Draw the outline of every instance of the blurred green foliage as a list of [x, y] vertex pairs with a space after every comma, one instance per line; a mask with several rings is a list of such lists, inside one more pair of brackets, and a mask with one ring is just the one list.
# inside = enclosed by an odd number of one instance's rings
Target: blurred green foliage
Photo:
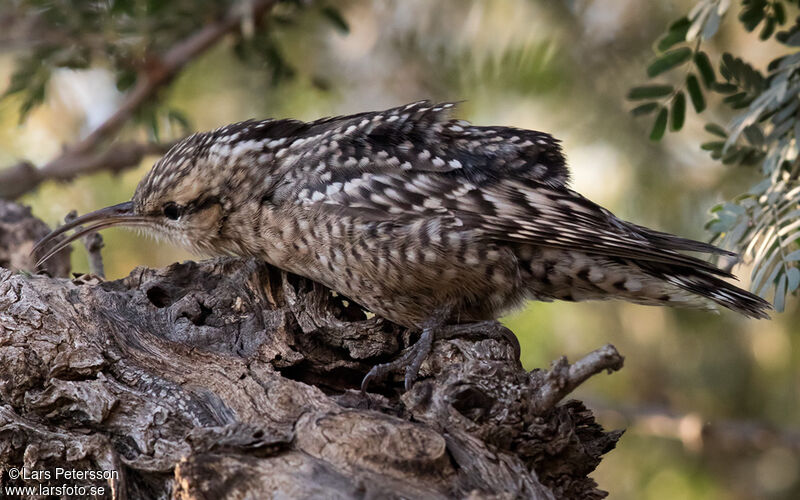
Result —
[[725, 128], [713, 123], [706, 124], [706, 130], [717, 137], [701, 145], [702, 149], [710, 151], [712, 158], [726, 165], [759, 165], [764, 179], [733, 200], [713, 206], [707, 227], [713, 234], [713, 240], [738, 251], [753, 264], [751, 289], [765, 298], [772, 291], [776, 311], [783, 311], [787, 295], [800, 290], [800, 146], [800, 121], [798, 92], [800, 88], [800, 57], [794, 50], [800, 43], [800, 17], [785, 30], [775, 31], [787, 24], [787, 9], [795, 9], [800, 2], [788, 0], [743, 0], [738, 20], [748, 33], [762, 26], [757, 38], [763, 42], [774, 38], [782, 47], [772, 52], [765, 74], [728, 50], [719, 57], [719, 81], [716, 77], [710, 58], [703, 48], [718, 32], [723, 18], [732, 6], [730, 0], [700, 0], [687, 15], [672, 23], [655, 46], [656, 57], [647, 67], [647, 77], [654, 78], [666, 73], [677, 84], [655, 83], [632, 88], [628, 94], [630, 101], [650, 100], [635, 107], [632, 112], [635, 116], [656, 113], [649, 138], [658, 142], [666, 130], [667, 112], [671, 109], [671, 131], [683, 129], [687, 92], [698, 115], [706, 109], [706, 100], [700, 79], [708, 91], [723, 95], [721, 104], [736, 112]]
[[[72, 0], [24, 0], [7, 5], [4, 12], [7, 22], [24, 26], [16, 40], [13, 31], [7, 42], [21, 42], [26, 46], [15, 59], [13, 72], [2, 97], [17, 96], [19, 104], [19, 121], [23, 122], [31, 111], [43, 102], [53, 73], [60, 69], [84, 70], [93, 66], [103, 66], [112, 74], [118, 91], [123, 92], [133, 89], [139, 80], [161, 62], [156, 57], [165, 54], [180, 41], [197, 32], [211, 20], [223, 18], [237, 8], [245, 12], [252, 7], [252, 2], [240, 2], [236, 0], [121, 0], [95, 1]], [[243, 16], [242, 27], [230, 48], [232, 53], [249, 67], [264, 69], [270, 76], [273, 85], [296, 77], [296, 71], [292, 63], [285, 57], [282, 45], [290, 36], [289, 32], [298, 28], [298, 17], [326, 20], [341, 32], [346, 33], [350, 29], [338, 9], [324, 3], [315, 3], [298, 0], [284, 0], [276, 4], [274, 14], [265, 18]], [[164, 105], [163, 101], [141, 107], [135, 114], [133, 123], [147, 126], [151, 135], [158, 140], [162, 122], [175, 123], [185, 135], [190, 126], [187, 116], [180, 110]]]
[[[184, 125], [166, 117], [171, 109], [181, 114], [192, 129], [203, 130], [247, 118], [292, 117], [303, 119], [382, 108], [418, 99], [463, 100], [455, 114], [481, 125], [506, 125], [545, 130], [561, 138], [572, 169], [575, 188], [628, 220], [698, 239], [710, 238], [703, 226], [709, 208], [744, 191], [763, 176], [754, 169], [720, 165], [699, 149], [712, 133], [727, 135], [725, 129], [709, 128], [690, 110], [701, 111], [714, 123], [725, 123], [737, 112], [721, 101], [727, 96], [709, 87], [711, 83], [729, 84], [715, 63], [727, 49], [764, 76], [771, 54], [747, 49], [753, 44], [742, 23], [719, 23], [717, 35], [686, 60], [682, 52], [651, 70], [660, 80], [689, 69], [665, 91], [646, 90], [638, 104], [656, 102], [646, 110], [657, 115], [668, 106], [659, 100], [685, 84], [683, 113], [671, 102], [663, 120], [663, 140], [647, 141], [651, 128], [629, 118], [626, 96], [647, 69], [653, 42], [662, 53], [680, 48], [678, 34], [666, 41], [655, 36], [693, 7], [693, 1], [639, 3], [633, 0], [503, 1], [352, 0], [340, 3], [336, 16], [325, 10], [326, 4], [284, 3], [263, 33], [246, 40], [233, 35], [190, 64], [152, 104], [162, 141], [182, 136]], [[572, 360], [609, 341], [628, 357], [622, 372], [593, 378], [574, 395], [596, 410], [606, 428], [629, 428], [616, 448], [593, 475], [612, 498], [758, 498], [787, 499], [800, 497], [800, 458], [790, 442], [765, 440], [760, 446], [697, 441], [697, 422], [746, 422], [797, 431], [800, 414], [800, 337], [796, 301], [789, 301], [785, 312], [768, 321], [747, 320], [725, 311], [719, 315], [614, 303], [535, 303], [503, 320], [521, 338], [523, 364], [531, 370], [565, 354]], [[7, 164], [24, 157], [42, 163], [91, 129], [93, 115], [120, 102], [118, 70], [109, 53], [128, 50], [135, 70], [156, 27], [141, 21], [153, 2], [132, 0], [134, 14], [99, 13], [92, 32], [74, 34], [76, 47], [98, 35], [103, 42], [83, 71], [48, 63], [49, 80], [42, 100], [19, 126], [20, 108], [27, 98], [21, 91], [0, 104], [0, 160]], [[137, 168], [115, 177], [104, 172], [66, 184], [46, 183], [22, 200], [52, 226], [72, 208], [84, 212], [126, 200], [156, 158], [148, 158]], [[106, 269], [110, 279], [126, 276], [137, 265], [160, 266], [192, 256], [119, 229], [104, 232]], [[162, 3], [159, 17], [187, 17], [175, 37], [219, 14], [218, 1], [179, 15], [191, 2]], [[36, 47], [16, 46], [12, 54], [0, 58], [0, 76], [11, 83], [16, 58], [27, 58]], [[143, 140], [154, 133], [151, 120], [141, 119], [123, 130], [123, 138]], [[75, 244], [74, 270], [87, 271], [85, 252]], [[747, 70], [726, 62], [734, 86]], [[36, 2], [66, 10], [75, 2], [63, 1]], [[81, 100], [77, 88], [93, 88], [91, 99]], [[157, 39], [159, 50], [169, 46], [169, 38]], [[275, 53], [290, 70], [277, 68]], [[665, 134], [668, 128], [682, 128], [682, 134]], [[787, 3], [787, 20], [797, 14]], [[746, 275], [750, 269], [742, 265], [734, 271]], [[115, 2], [90, 2], [105, 8]], [[106, 55], [104, 43], [116, 46]]]

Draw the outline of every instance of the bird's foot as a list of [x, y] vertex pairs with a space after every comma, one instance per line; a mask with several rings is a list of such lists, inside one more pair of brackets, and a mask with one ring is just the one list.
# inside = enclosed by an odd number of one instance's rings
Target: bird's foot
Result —
[[383, 379], [390, 374], [405, 367], [405, 373], [404, 382], [406, 392], [410, 389], [417, 377], [420, 368], [424, 360], [430, 352], [435, 338], [435, 332], [434, 328], [424, 328], [418, 341], [398, 358], [391, 362], [375, 365], [367, 374], [362, 381], [361, 386], [362, 392], [366, 392], [369, 385], [372, 381], [378, 381]]
[[514, 351], [516, 359], [519, 359], [521, 352], [519, 341], [514, 333], [497, 321], [491, 320], [451, 325], [441, 328], [437, 335], [438, 340], [466, 337], [470, 337], [491, 338], [504, 341], [510, 345]]
[[476, 336], [499, 339], [508, 343], [514, 350], [516, 358], [519, 359], [520, 353], [519, 341], [513, 333], [498, 322], [493, 320], [444, 326], [438, 321], [432, 320], [429, 326], [424, 328], [418, 341], [408, 349], [398, 358], [391, 362], [375, 365], [362, 380], [361, 389], [365, 393], [371, 382], [383, 380], [390, 374], [404, 368], [405, 372], [404, 382], [406, 391], [410, 390], [418, 375], [421, 365], [432, 349], [433, 344], [436, 339], [450, 339], [460, 337], [472, 337]]

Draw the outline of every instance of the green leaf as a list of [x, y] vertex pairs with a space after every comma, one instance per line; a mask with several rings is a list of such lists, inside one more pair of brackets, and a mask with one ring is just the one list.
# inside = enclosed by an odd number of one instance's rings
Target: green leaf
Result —
[[743, 10], [739, 17], [740, 20], [747, 31], [753, 31], [758, 24], [763, 20], [765, 13], [762, 5], [755, 5], [747, 9]]
[[721, 83], [717, 82], [712, 84], [711, 88], [715, 91], [719, 93], [726, 94], [730, 94], [739, 90], [737, 86], [733, 84], [727, 83]]
[[[775, 36], [776, 40], [784, 44], [789, 45], [788, 41], [792, 38], [796, 38], [798, 33], [794, 26], [792, 30], [778, 32]], [[774, 69], [775, 60], [768, 65], [768, 70]]]
[[19, 123], [23, 123], [32, 109], [44, 101], [47, 87], [51, 76], [50, 68], [44, 60], [40, 60], [35, 57], [31, 57], [17, 60], [17, 66], [9, 84], [2, 96], [4, 98], [10, 95], [20, 93], [22, 99], [20, 104], [19, 113]]
[[751, 290], [758, 290], [757, 294], [761, 296], [765, 296], [769, 288], [771, 283], [773, 283], [777, 275], [780, 270], [780, 266], [775, 266], [769, 276], [767, 277], [766, 273], [770, 270], [770, 266], [764, 264], [764, 262], [759, 262], [755, 264], [754, 272], [757, 268], [758, 269], [751, 281]]
[[648, 76], [652, 78], [661, 74], [675, 67], [684, 63], [690, 59], [692, 55], [692, 50], [687, 47], [682, 47], [668, 52], [663, 55], [650, 64], [647, 69]]
[[706, 131], [717, 136], [727, 139], [728, 135], [724, 128], [716, 124], [712, 123], [708, 123], [704, 127]]
[[131, 0], [113, 0], [111, 3], [111, 13], [118, 14], [126, 14], [130, 15], [134, 13], [135, 2]]
[[673, 92], [673, 85], [654, 84], [652, 85], [647, 85], [635, 87], [630, 90], [627, 96], [628, 100], [637, 100], [657, 98], [664, 97]]
[[722, 54], [720, 68], [720, 73], [723, 78], [727, 80], [731, 80], [734, 76], [735, 71], [738, 75], [738, 70], [741, 65], [737, 63], [736, 58], [731, 54], [727, 52]]
[[764, 144], [765, 138], [761, 129], [757, 124], [752, 124], [744, 129], [743, 132], [748, 141], [755, 146], [760, 146]]
[[774, 18], [768, 18], [762, 30], [759, 35], [760, 40], [766, 40], [770, 38], [774, 32], [776, 25]]
[[715, 75], [713, 67], [707, 54], [701, 50], [694, 54], [694, 62], [707, 88], [711, 88], [715, 81]]
[[796, 268], [797, 267], [792, 267], [787, 271], [787, 275], [788, 285], [787, 291], [791, 293], [795, 291], [800, 285], [800, 269]]
[[156, 112], [152, 109], [147, 115], [148, 122], [152, 136], [155, 141], [160, 141], [160, 127], [158, 117]]
[[656, 47], [659, 52], [664, 52], [673, 46], [686, 40], [686, 34], [691, 23], [687, 17], [683, 17], [675, 22], [668, 28], [668, 32], [662, 37], [659, 40]]
[[87, 49], [83, 49], [79, 47], [70, 47], [70, 48], [57, 51], [51, 56], [50, 64], [55, 67], [61, 67], [73, 69], [84, 69], [88, 68], [91, 62], [91, 54]]
[[686, 98], [684, 92], [678, 92], [673, 101], [671, 112], [670, 127], [672, 131], [679, 131], [683, 126], [685, 120], [686, 108]]
[[118, 91], [123, 92], [129, 89], [136, 83], [138, 76], [136, 72], [131, 70], [126, 69], [118, 73], [116, 79], [116, 86]]
[[241, 61], [246, 62], [248, 58], [248, 47], [244, 40], [240, 39], [236, 40], [232, 47], [234, 55]]
[[758, 149], [752, 148], [746, 153], [740, 162], [742, 165], [751, 166], [763, 163], [764, 153]]
[[20, 107], [20, 123], [23, 123], [32, 109], [43, 102], [45, 98], [46, 82], [37, 85], [28, 90]]
[[730, 107], [735, 110], [743, 109], [749, 107], [753, 100], [753, 96], [748, 96], [750, 97], [743, 98], [734, 102], [730, 104]]
[[326, 6], [321, 9], [321, 12], [325, 18], [326, 18], [338, 29], [343, 33], [348, 34], [350, 31], [349, 25], [341, 14], [339, 10], [330, 6]]
[[747, 92], [738, 92], [738, 93], [726, 96], [723, 100], [724, 103], [732, 103], [736, 104], [743, 100], [748, 98]]
[[175, 109], [170, 109], [167, 113], [167, 117], [169, 121], [174, 122], [180, 126], [184, 134], [188, 133], [191, 129], [191, 124], [189, 119], [186, 114], [179, 110]]
[[668, 111], [666, 107], [662, 107], [657, 116], [653, 125], [650, 136], [650, 140], [655, 141], [659, 141], [663, 136], [665, 132], [667, 124], [668, 116]]
[[636, 107], [631, 110], [631, 114], [634, 116], [640, 116], [644, 115], [649, 114], [658, 109], [660, 105], [656, 102], [649, 102]]
[[785, 9], [782, 3], [778, 1], [775, 1], [772, 6], [774, 14], [774, 18], [778, 24], [783, 25], [786, 21], [786, 14]]
[[33, 73], [22, 72], [22, 68], [18, 67], [15, 73], [11, 77], [8, 87], [4, 90], [3, 95], [4, 98], [21, 91], [27, 88], [29, 82], [33, 77]]
[[784, 259], [784, 261], [788, 262], [793, 261], [800, 261], [800, 250], [795, 250], [787, 255]]
[[659, 52], [663, 52], [680, 43], [685, 41], [685, 33], [682, 34], [674, 32], [669, 32], [659, 39], [655, 49]]
[[688, 17], [685, 16], [671, 23], [668, 28], [668, 32], [681, 32], [685, 33], [688, 28], [691, 24], [691, 22]]
[[689, 74], [686, 81], [687, 89], [691, 99], [695, 111], [699, 114], [705, 109], [706, 105], [703, 93], [700, 87], [698, 79], [694, 74]]
[[332, 86], [331, 82], [323, 75], [315, 75], [311, 77], [310, 83], [313, 87], [321, 91], [326, 92], [331, 90]]
[[779, 279], [778, 284], [775, 291], [774, 302], [774, 307], [777, 312], [783, 312], [784, 310], [786, 293], [787, 283], [787, 275], [781, 275]]
[[285, 81], [290, 80], [295, 76], [295, 69], [287, 61], [281, 49], [277, 44], [275, 40], [269, 40], [266, 45], [262, 48], [263, 52], [263, 56], [267, 62], [271, 70], [271, 83], [275, 86]]
[[725, 144], [725, 141], [709, 141], [700, 145], [701, 149], [709, 151], [721, 151]]
[[733, 146], [728, 148], [727, 152], [724, 153], [722, 157], [722, 163], [726, 165], [738, 163], [740, 159], [744, 156], [744, 150], [739, 147]]

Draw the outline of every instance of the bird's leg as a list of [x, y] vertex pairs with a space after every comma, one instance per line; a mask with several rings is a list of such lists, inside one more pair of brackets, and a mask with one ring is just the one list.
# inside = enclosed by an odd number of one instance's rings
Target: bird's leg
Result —
[[417, 342], [397, 359], [388, 363], [375, 365], [367, 374], [362, 381], [361, 388], [362, 392], [366, 392], [369, 383], [374, 380], [381, 380], [391, 373], [405, 367], [404, 383], [406, 392], [410, 389], [417, 377], [422, 363], [431, 351], [437, 332], [441, 327], [449, 314], [449, 308], [436, 313], [423, 324], [421, 335]]
[[432, 327], [425, 327], [423, 330], [419, 339], [414, 345], [411, 350], [412, 356], [409, 364], [406, 365], [404, 380], [405, 390], [409, 391], [417, 377], [422, 363], [431, 351], [435, 337], [436, 330]]

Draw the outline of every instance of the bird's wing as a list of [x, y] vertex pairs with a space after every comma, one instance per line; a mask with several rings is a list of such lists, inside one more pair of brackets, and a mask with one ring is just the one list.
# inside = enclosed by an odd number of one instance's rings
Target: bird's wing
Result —
[[497, 183], [481, 188], [481, 196], [493, 205], [494, 211], [477, 217], [476, 221], [488, 234], [497, 239], [579, 250], [588, 253], [685, 266], [728, 277], [732, 275], [705, 261], [680, 253], [680, 251], [692, 251], [708, 253], [730, 253], [708, 244], [645, 228], [619, 219], [609, 211], [567, 188], [553, 188], [510, 181]]
[[448, 103], [434, 105], [425, 100], [404, 106], [383, 111], [322, 119], [307, 124], [300, 137], [285, 145], [280, 158], [282, 171], [289, 175], [301, 172], [308, 184], [318, 183], [343, 182], [363, 173], [430, 172], [453, 175], [479, 184], [490, 179], [512, 178], [535, 181], [552, 186], [563, 186], [568, 180], [568, 171], [557, 140], [545, 133], [506, 127], [476, 127], [464, 121], [449, 120], [448, 115], [454, 104]]
[[565, 186], [569, 175], [557, 141], [545, 133], [502, 127], [474, 127], [465, 122], [448, 120], [446, 114], [453, 104], [431, 105], [427, 100], [388, 110], [324, 119], [306, 124], [300, 137], [285, 145], [278, 155], [286, 184], [293, 186], [293, 193], [287, 193], [290, 202], [382, 222], [402, 223], [422, 217], [439, 216], [455, 229], [467, 228], [486, 239], [579, 250], [588, 253], [694, 267], [716, 274], [727, 274], [707, 262], [679, 253], [685, 251], [717, 252], [713, 246], [646, 229], [623, 221]]
[[554, 188], [540, 183], [510, 179], [490, 179], [479, 185], [447, 173], [411, 172], [406, 174], [366, 172], [340, 183], [329, 184], [321, 190], [306, 189], [299, 193], [298, 204], [368, 220], [402, 223], [428, 217], [438, 217], [446, 221], [450, 229], [460, 231], [471, 229], [477, 238], [575, 250], [591, 254], [684, 266], [722, 276], [730, 274], [703, 260], [683, 254], [679, 251], [724, 252], [710, 245], [651, 230], [620, 220], [608, 211], [571, 190], [563, 187]]

